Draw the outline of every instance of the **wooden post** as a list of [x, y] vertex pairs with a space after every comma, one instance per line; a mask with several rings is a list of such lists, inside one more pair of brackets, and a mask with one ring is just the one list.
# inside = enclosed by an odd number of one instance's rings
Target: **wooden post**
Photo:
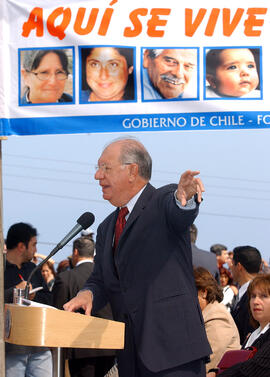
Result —
[[0, 324], [0, 376], [5, 376], [5, 353], [4, 330], [4, 275], [4, 257], [3, 252], [4, 248], [3, 225], [2, 210], [3, 206], [2, 183], [2, 140], [8, 139], [5, 137], [0, 137], [0, 319], [1, 317]]
[[[4, 319], [4, 280], [3, 276], [4, 276], [3, 250], [4, 246], [3, 233], [2, 208], [2, 197], [3, 199], [2, 192], [2, 141], [0, 138], [0, 199], [0, 254], [0, 299], [1, 305], [0, 314], [0, 318]], [[5, 353], [4, 330], [4, 322], [2, 319], [0, 322], [1, 339], [0, 337], [0, 374], [1, 376], [5, 376]]]

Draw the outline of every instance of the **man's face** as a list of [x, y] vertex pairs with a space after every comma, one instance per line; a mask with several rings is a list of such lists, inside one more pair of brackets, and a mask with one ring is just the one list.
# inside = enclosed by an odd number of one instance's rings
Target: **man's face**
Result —
[[238, 269], [237, 265], [234, 260], [232, 260], [231, 269], [232, 274], [233, 278], [233, 281], [236, 283], [238, 283]]
[[125, 205], [130, 199], [130, 165], [125, 165], [120, 162], [121, 148], [121, 144], [119, 141], [108, 146], [103, 152], [101, 156], [98, 161], [98, 165], [97, 170], [95, 175], [95, 179], [99, 181], [100, 186], [102, 187], [103, 197], [104, 199], [109, 201], [113, 205], [117, 207]]
[[23, 253], [24, 261], [24, 262], [28, 262], [31, 261], [35, 254], [37, 250], [37, 238], [35, 236], [30, 239], [30, 240], [27, 247], [25, 247], [25, 249]]
[[152, 59], [147, 49], [144, 54], [143, 64], [144, 68], [147, 68], [149, 77], [153, 85], [160, 93], [164, 98], [169, 99], [176, 98], [182, 94], [186, 88], [196, 67], [197, 61], [197, 51], [194, 49], [165, 49], [156, 58]]
[[229, 255], [228, 257], [228, 251], [226, 250], [222, 250], [220, 257], [220, 261], [223, 265], [224, 264], [228, 262]]

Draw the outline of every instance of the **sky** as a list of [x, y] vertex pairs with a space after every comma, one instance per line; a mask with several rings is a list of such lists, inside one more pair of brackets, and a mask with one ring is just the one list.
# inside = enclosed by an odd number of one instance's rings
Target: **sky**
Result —
[[[257, 247], [265, 260], [269, 263], [270, 253], [269, 237], [270, 229], [270, 173], [269, 142], [270, 130], [234, 130], [150, 132], [129, 133], [137, 138], [148, 148], [153, 160], [153, 173], [151, 183], [156, 187], [178, 182], [181, 174], [188, 169], [200, 171], [200, 176], [205, 186], [204, 199], [200, 209], [200, 213], [195, 222], [198, 228], [197, 246], [207, 251], [213, 243], [224, 243], [230, 250], [239, 245], [249, 245]], [[114, 208], [111, 204], [103, 200], [101, 189], [94, 177], [94, 168], [105, 145], [116, 138], [127, 135], [119, 133], [99, 133], [95, 134], [61, 135], [29, 136], [11, 136], [2, 142], [3, 190], [3, 229], [5, 237], [10, 226], [17, 222], [28, 222], [38, 229], [38, 252], [47, 255], [75, 224], [77, 219], [83, 213], [90, 210], [95, 216], [95, 221], [91, 228], [95, 233], [99, 224]], [[71, 242], [53, 257], [57, 263], [72, 253]]]

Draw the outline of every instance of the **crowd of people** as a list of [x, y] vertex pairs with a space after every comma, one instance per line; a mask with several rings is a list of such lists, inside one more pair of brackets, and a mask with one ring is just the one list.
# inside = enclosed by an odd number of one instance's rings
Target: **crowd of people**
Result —
[[[200, 249], [196, 244], [198, 230], [194, 223], [204, 188], [196, 172], [186, 171], [180, 178], [178, 185], [169, 185], [157, 190], [148, 183], [151, 173], [151, 159], [144, 147], [134, 139], [116, 140], [105, 148], [99, 160], [95, 177], [102, 187], [104, 199], [109, 200], [117, 209], [99, 227], [95, 244], [92, 232], [83, 234], [73, 242], [72, 256], [59, 263], [56, 272], [53, 259], [48, 261], [31, 278], [31, 287], [43, 287], [29, 298], [68, 311], [75, 311], [125, 322], [125, 349], [121, 350], [68, 349], [65, 353], [71, 377], [103, 377], [111, 370], [116, 370], [115, 363], [117, 359], [119, 377], [213, 377], [217, 375], [235, 377], [265, 377], [270, 375], [270, 275], [267, 264], [263, 261], [259, 250], [252, 246], [237, 246], [231, 252], [222, 244], [213, 244], [209, 251]], [[30, 224], [18, 223], [11, 226], [6, 236], [5, 289], [5, 303], [11, 303], [13, 299], [13, 287], [25, 289], [27, 279], [39, 259], [45, 257], [37, 253], [37, 230]], [[52, 377], [52, 358], [50, 349], [43, 347], [28, 347], [6, 343], [6, 377], [21, 376]], [[253, 358], [230, 367], [219, 374], [219, 362], [227, 351], [245, 349], [251, 346], [257, 348]]]

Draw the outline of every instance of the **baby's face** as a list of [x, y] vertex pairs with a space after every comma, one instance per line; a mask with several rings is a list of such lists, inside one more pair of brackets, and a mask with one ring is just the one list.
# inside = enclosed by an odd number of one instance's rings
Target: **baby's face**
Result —
[[244, 95], [255, 89], [258, 85], [259, 81], [256, 65], [252, 52], [248, 49], [227, 49], [223, 50], [219, 56], [220, 61], [220, 65], [216, 68], [216, 89], [220, 95], [227, 96], [239, 97]]

